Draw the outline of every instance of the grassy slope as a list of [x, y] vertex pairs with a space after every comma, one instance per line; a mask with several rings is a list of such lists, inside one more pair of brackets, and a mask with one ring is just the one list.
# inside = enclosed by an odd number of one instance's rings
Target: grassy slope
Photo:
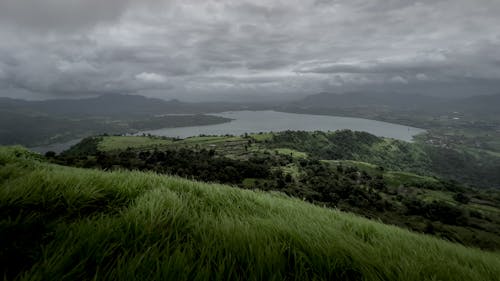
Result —
[[178, 280], [235, 279], [244, 278], [250, 280], [331, 280], [337, 278], [345, 280], [500, 280], [500, 256], [495, 253], [482, 252], [357, 217], [353, 215], [319, 207], [280, 195], [240, 190], [226, 186], [206, 184], [148, 173], [132, 172], [105, 172], [56, 166], [33, 160], [33, 155], [19, 148], [0, 148], [0, 213], [1, 257], [0, 269], [9, 277], [17, 270], [25, 270], [20, 279], [27, 280], [88, 280], [92, 279], [139, 280], [173, 279]]
[[155, 146], [159, 146], [171, 144], [172, 142], [171, 140], [158, 138], [147, 137], [129, 136], [108, 136], [102, 138], [98, 145], [98, 149], [103, 151], [124, 150], [130, 147], [135, 148], [154, 148]]
[[[437, 225], [436, 230], [430, 230], [435, 235], [445, 237], [453, 241], [459, 241], [465, 245], [476, 246], [486, 249], [499, 249], [499, 239], [498, 232], [500, 208], [494, 201], [489, 200], [489, 192], [468, 190], [465, 195], [471, 198], [471, 202], [467, 204], [460, 204], [453, 198], [456, 192], [445, 191], [441, 180], [433, 177], [423, 176], [407, 172], [386, 170], [377, 165], [366, 162], [350, 160], [320, 160], [326, 163], [331, 163], [332, 169], [336, 169], [337, 165], [341, 165], [345, 167], [353, 166], [362, 171], [366, 171], [371, 177], [382, 176], [389, 190], [377, 193], [384, 199], [391, 203], [396, 208], [378, 212], [377, 216], [367, 211], [370, 207], [363, 209], [351, 209], [355, 203], [343, 204], [337, 204], [338, 207], [362, 215], [381, 218], [386, 223], [402, 226], [421, 232], [429, 232], [429, 226]], [[294, 149], [275, 147], [270, 149], [267, 142], [248, 142], [256, 137], [271, 140], [275, 134], [252, 134], [248, 137], [218, 136], [204, 136], [173, 140], [154, 137], [99, 137], [94, 143], [94, 147], [101, 148], [103, 143], [113, 143], [118, 144], [129, 139], [133, 139], [125, 146], [137, 151], [157, 149], [177, 149], [184, 148], [197, 150], [204, 149], [215, 149], [218, 155], [240, 160], [245, 160], [252, 155], [256, 154], [265, 157], [280, 154], [289, 155], [297, 159], [310, 158], [309, 154]], [[471, 216], [467, 226], [444, 225], [434, 219], [428, 220], [424, 218], [408, 217], [405, 199], [430, 203], [436, 200], [461, 209], [467, 217]], [[374, 146], [381, 147], [376, 154], [387, 157], [393, 161], [398, 161], [400, 153], [406, 146], [394, 140], [382, 139]], [[241, 186], [248, 189], [262, 188], [266, 189], [274, 184], [273, 180], [247, 178], [241, 182]], [[284, 175], [291, 175], [296, 182], [304, 175], [297, 163], [273, 167], [282, 171]], [[310, 142], [310, 147], [319, 147], [314, 141], [321, 141], [327, 144], [328, 140], [326, 136], [333, 133], [313, 133]], [[372, 145], [363, 153], [358, 153], [359, 157], [371, 156], [374, 149]], [[124, 150], [124, 146], [109, 146], [114, 154]], [[165, 143], [152, 146], [148, 144], [152, 141], [164, 141]], [[312, 135], [306, 132], [302, 139], [306, 139]], [[83, 155], [91, 154], [84, 149]], [[499, 197], [495, 191], [492, 198]], [[298, 198], [305, 198], [301, 195], [294, 194]], [[420, 214], [427, 214], [422, 210]], [[398, 213], [397, 218], [393, 216]]]
[[[399, 225], [420, 232], [429, 232], [453, 241], [458, 241], [466, 245], [479, 247], [485, 249], [498, 249], [500, 245], [498, 232], [500, 208], [493, 198], [498, 197], [498, 193], [468, 190], [465, 195], [471, 198], [471, 202], [467, 204], [458, 204], [454, 198], [455, 192], [447, 192], [442, 182], [438, 179], [406, 172], [386, 170], [377, 165], [359, 161], [349, 160], [320, 160], [326, 163], [331, 163], [331, 168], [336, 170], [338, 164], [347, 167], [352, 166], [362, 171], [366, 171], [371, 177], [383, 176], [388, 189], [377, 193], [385, 200], [392, 204], [394, 208], [379, 210], [377, 214], [373, 213], [374, 204], [360, 209], [356, 209], [357, 198], [354, 203], [341, 203], [335, 205], [344, 210], [350, 210], [358, 214], [372, 218], [377, 217], [386, 223]], [[218, 155], [240, 160], [245, 160], [254, 155], [273, 158], [279, 154], [290, 155], [297, 159], [310, 158], [308, 154], [296, 150], [285, 148], [267, 148], [268, 142], [248, 142], [258, 136], [270, 140], [276, 134], [252, 134], [249, 138], [226, 136], [205, 136], [171, 140], [167, 139], [163, 145], [155, 145], [154, 149], [163, 149], [167, 150], [184, 148], [197, 150], [204, 149], [215, 149]], [[429, 210], [421, 210], [419, 214], [425, 217], [411, 216], [407, 213], [408, 200], [417, 200], [423, 203], [431, 203], [436, 200], [461, 209], [468, 220], [468, 224], [464, 226], [441, 224], [439, 220], [426, 218], [429, 214]], [[148, 143], [162, 139], [155, 137], [98, 137], [93, 143], [96, 148], [101, 147], [104, 142], [113, 143], [108, 140], [125, 140], [135, 138], [126, 145], [137, 152], [153, 149]], [[251, 177], [241, 181], [241, 187], [248, 189], [262, 188], [267, 190], [276, 183], [272, 180], [257, 179]], [[296, 183], [305, 175], [298, 163], [282, 166], [277, 164], [273, 169], [282, 171], [284, 175], [291, 175]], [[314, 195], [309, 187], [294, 194], [297, 198], [306, 198], [309, 202]], [[313, 142], [316, 140], [328, 142], [324, 134], [314, 134], [311, 140], [311, 147], [319, 146]], [[382, 139], [383, 146], [399, 151], [398, 144], [390, 140]], [[84, 155], [93, 154], [87, 149], [78, 149]], [[321, 184], [315, 183], [313, 189], [317, 191], [321, 189]], [[371, 155], [371, 148], [364, 154], [359, 152], [359, 156]], [[110, 153], [118, 153], [124, 149], [114, 150]], [[86, 165], [76, 165], [82, 167], [90, 167]], [[311, 134], [306, 133], [305, 139]], [[379, 155], [386, 154], [381, 151]], [[315, 202], [321, 206], [323, 203]], [[276, 190], [282, 188], [270, 188]]]

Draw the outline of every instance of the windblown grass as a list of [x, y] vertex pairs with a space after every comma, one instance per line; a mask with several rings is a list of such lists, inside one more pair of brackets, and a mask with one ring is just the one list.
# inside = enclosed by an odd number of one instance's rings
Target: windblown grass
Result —
[[337, 211], [318, 207], [283, 195], [241, 190], [221, 185], [200, 183], [178, 178], [138, 172], [106, 172], [57, 166], [41, 162], [35, 156], [20, 148], [0, 148], [0, 269], [5, 279], [38, 280], [316, 280], [500, 280], [500, 255], [472, 249]]

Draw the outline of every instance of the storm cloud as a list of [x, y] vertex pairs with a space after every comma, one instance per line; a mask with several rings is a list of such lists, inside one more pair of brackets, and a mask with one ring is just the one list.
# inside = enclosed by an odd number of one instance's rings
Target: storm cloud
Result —
[[500, 93], [500, 1], [440, 0], [436, 1], [376, 0], [257, 0], [247, 1], [211, 0], [147, 0], [0, 0], [0, 96], [40, 99], [59, 97], [78, 97], [111, 93], [133, 93], [164, 98], [178, 98], [183, 100], [252, 99], [275, 99], [292, 98], [324, 91], [337, 92], [360, 91], [396, 91], [438, 95], [466, 95]]

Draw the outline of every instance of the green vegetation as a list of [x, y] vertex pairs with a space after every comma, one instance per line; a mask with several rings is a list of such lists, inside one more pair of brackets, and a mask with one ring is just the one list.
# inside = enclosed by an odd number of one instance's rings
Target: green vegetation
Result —
[[251, 134], [250, 136], [254, 139], [258, 141], [263, 141], [272, 139], [274, 135], [273, 133], [258, 133], [256, 134]]
[[35, 280], [225, 280], [236, 279], [259, 280], [500, 280], [500, 256], [496, 253], [484, 252], [364, 219], [334, 210], [319, 207], [276, 193], [267, 193], [242, 190], [220, 185], [200, 183], [151, 173], [118, 171], [110, 172], [64, 167], [40, 162], [40, 157], [20, 148], [3, 148], [0, 151], [0, 264], [4, 279]]
[[322, 162], [329, 163], [338, 166], [338, 165], [345, 166], [351, 166], [367, 172], [375, 173], [380, 170], [381, 167], [370, 163], [360, 161], [348, 160], [322, 160]]
[[161, 138], [146, 137], [126, 136], [113, 136], [104, 138], [99, 142], [98, 149], [102, 151], [123, 150], [130, 148], [139, 148], [143, 149], [148, 148], [153, 148], [159, 146], [171, 144], [172, 140]]
[[285, 155], [289, 155], [296, 158], [307, 158], [307, 154], [306, 153], [291, 149], [285, 148], [278, 148], [273, 150], [276, 154], [277, 153]]
[[389, 185], [397, 187], [398, 186], [405, 185], [438, 185], [440, 181], [432, 177], [420, 176], [412, 173], [396, 171], [388, 171], [390, 172], [384, 173], [384, 177], [387, 181]]
[[[55, 163], [80, 167], [93, 167], [105, 170], [123, 169], [149, 171], [204, 181], [235, 185], [244, 189], [276, 191], [319, 205], [351, 212], [387, 223], [430, 234], [466, 245], [493, 250], [500, 249], [500, 191], [474, 189], [460, 183], [433, 176], [425, 176], [399, 170], [412, 166], [412, 158], [406, 159], [403, 151], [411, 151], [407, 144], [380, 138], [364, 133], [341, 131], [333, 133], [286, 132], [273, 134], [260, 141], [249, 135], [239, 137], [229, 136], [204, 136], [181, 139], [165, 140], [165, 144], [152, 147], [147, 144], [158, 141], [158, 137], [138, 137], [125, 149], [103, 150], [98, 148], [109, 138], [114, 141], [114, 137], [99, 137], [88, 139], [59, 156], [46, 155]], [[355, 158], [400, 160], [401, 166], [382, 166], [356, 160], [324, 160], [333, 158], [344, 159]], [[309, 151], [305, 154], [296, 149], [302, 148]]]
[[[426, 132], [415, 137], [415, 143], [402, 146], [397, 145], [395, 150], [387, 150], [386, 158], [373, 158], [373, 153], [352, 155], [346, 159], [368, 162], [396, 170], [398, 164], [402, 166], [398, 170], [414, 172], [420, 174], [438, 176], [481, 187], [489, 187], [500, 188], [500, 117], [498, 103], [500, 99], [500, 95], [478, 96], [461, 99], [453, 99], [445, 100], [415, 95], [408, 96], [394, 93], [373, 95], [365, 93], [352, 93], [340, 95], [325, 93], [321, 93], [279, 108], [276, 110], [296, 113], [341, 116], [364, 118], [411, 126], [426, 129]], [[391, 148], [387, 143], [371, 147], [367, 152], [383, 152], [383, 148]]]
[[420, 142], [412, 143], [390, 139], [380, 138], [364, 132], [354, 132], [345, 130], [331, 133], [323, 132], [286, 132], [275, 134], [274, 138], [268, 142], [267, 146], [271, 148], [288, 148], [304, 152], [313, 157], [326, 160], [350, 160], [366, 162], [392, 170], [410, 172], [428, 176], [436, 176], [466, 183], [473, 186], [486, 187], [500, 187], [500, 158], [484, 152], [479, 156], [475, 153], [465, 150], [427, 145]]

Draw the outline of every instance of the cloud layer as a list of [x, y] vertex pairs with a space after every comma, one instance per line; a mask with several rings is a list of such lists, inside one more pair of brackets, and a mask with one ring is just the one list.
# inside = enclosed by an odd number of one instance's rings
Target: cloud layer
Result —
[[430, 0], [416, 1], [394, 0], [257, 0], [247, 1], [211, 0], [23, 0], [0, 0], [0, 96], [38, 98], [71, 97], [112, 93], [136, 93], [165, 98], [178, 98], [186, 100], [288, 98], [325, 91], [339, 92], [354, 91], [400, 91], [439, 95], [465, 95], [493, 93], [500, 88], [500, 2], [492, 0]]

